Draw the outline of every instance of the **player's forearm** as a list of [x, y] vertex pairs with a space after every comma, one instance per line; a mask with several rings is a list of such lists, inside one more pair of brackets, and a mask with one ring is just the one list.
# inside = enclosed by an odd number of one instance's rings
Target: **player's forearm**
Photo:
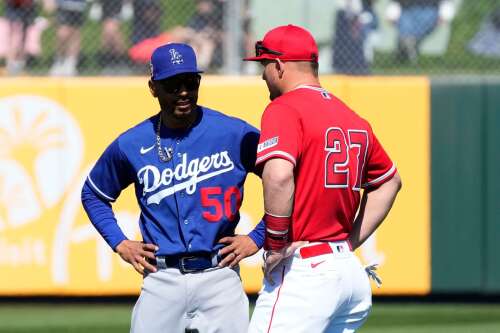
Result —
[[288, 161], [280, 159], [273, 159], [266, 162], [263, 172], [264, 204], [265, 212], [264, 219], [266, 227], [266, 232], [264, 244], [264, 249], [277, 251], [282, 249], [287, 245], [290, 240], [288, 236], [292, 210], [295, 184], [294, 186], [293, 164]]
[[81, 196], [82, 204], [91, 222], [112, 249], [115, 250], [117, 245], [119, 245], [123, 240], [127, 239], [123, 232], [118, 225], [110, 204], [100, 198], [95, 194], [87, 183], [85, 183], [82, 190]]
[[397, 194], [401, 187], [401, 180], [397, 172], [393, 177], [393, 178], [376, 189], [371, 191], [365, 191], [361, 203], [358, 214], [355, 220], [349, 239], [354, 250], [355, 249], [362, 245], [365, 240], [376, 230], [383, 221], [389, 212], [393, 204]]

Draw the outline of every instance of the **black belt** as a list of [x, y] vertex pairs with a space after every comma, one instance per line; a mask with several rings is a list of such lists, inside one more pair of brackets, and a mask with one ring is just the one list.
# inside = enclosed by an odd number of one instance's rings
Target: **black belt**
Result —
[[217, 266], [219, 262], [219, 257], [215, 254], [208, 254], [187, 254], [183, 255], [163, 256], [157, 256], [155, 260], [147, 259], [159, 269], [172, 268], [178, 269], [183, 274], [200, 272]]

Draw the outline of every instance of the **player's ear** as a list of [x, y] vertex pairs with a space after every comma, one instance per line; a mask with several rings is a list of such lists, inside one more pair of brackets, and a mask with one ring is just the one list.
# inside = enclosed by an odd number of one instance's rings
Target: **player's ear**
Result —
[[280, 59], [276, 59], [276, 69], [278, 73], [280, 80], [283, 76], [284, 72], [284, 64]]
[[156, 98], [157, 97], [156, 88], [154, 82], [150, 79], [148, 82], [149, 89], [152, 96]]

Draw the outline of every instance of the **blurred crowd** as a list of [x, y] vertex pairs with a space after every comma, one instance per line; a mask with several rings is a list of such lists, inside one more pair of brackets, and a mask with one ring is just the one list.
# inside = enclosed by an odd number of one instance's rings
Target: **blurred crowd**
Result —
[[[78, 74], [79, 64], [82, 60], [82, 28], [88, 20], [100, 23], [99, 49], [93, 54], [95, 64], [111, 73], [117, 68], [131, 68], [135, 64], [147, 64], [152, 52], [157, 46], [170, 42], [183, 42], [191, 44], [197, 51], [201, 67], [207, 70], [221, 66], [220, 61], [214, 61], [214, 55], [221, 51], [224, 0], [196, 0], [194, 11], [186, 24], [164, 29], [164, 1], [157, 0], [4, 0], [3, 14], [0, 20], [0, 57], [7, 75], [20, 75], [41, 56], [44, 48], [49, 48], [45, 41], [52, 41], [53, 54], [49, 74], [53, 76], [73, 76]], [[45, 31], [50, 29], [51, 36], [43, 37]]]
[[[370, 72], [369, 65], [373, 59], [373, 38], [378, 28], [380, 19], [374, 10], [375, 0], [343, 0], [341, 8], [337, 13], [335, 34], [333, 44], [333, 68], [340, 73], [365, 75]], [[421, 42], [441, 24], [448, 24], [456, 14], [455, 1], [451, 0], [393, 0], [385, 7], [384, 18], [396, 28], [397, 32], [396, 48], [394, 61], [403, 64], [408, 62], [417, 63]]]
[[[198, 56], [200, 67], [209, 72], [219, 72], [224, 65], [225, 32], [224, 25], [228, 0], [192, 0], [190, 9], [181, 13], [180, 2], [175, 2], [178, 10], [167, 13], [166, 5], [175, 3], [164, 0], [4, 0], [0, 12], [0, 72], [9, 75], [22, 75], [34, 67], [46, 69], [42, 72], [54, 76], [72, 76], [81, 74], [82, 63], [90, 63], [100, 71], [96, 74], [114, 75], [133, 74], [146, 68], [153, 49], [168, 42], [183, 42], [192, 45]], [[452, 25], [461, 0], [335, 0], [335, 11], [329, 47], [331, 51], [331, 72], [353, 75], [370, 75], [376, 46], [380, 41], [380, 31], [383, 24], [391, 26], [396, 33], [392, 61], [403, 66], [418, 64], [423, 42], [439, 28]], [[464, 47], [472, 54], [500, 59], [500, 7], [488, 13], [474, 37]], [[252, 36], [252, 15], [259, 15], [251, 10], [252, 0], [239, 0], [242, 5], [241, 15], [237, 19], [242, 28], [241, 42], [238, 46], [241, 57], [252, 53], [255, 40]], [[95, 27], [90, 40], [83, 37], [89, 25]], [[91, 52], [81, 52], [91, 41], [95, 47]], [[383, 11], [374, 9], [382, 1], [384, 5]], [[166, 21], [168, 13], [171, 22]], [[41, 57], [44, 63], [40, 67]]]

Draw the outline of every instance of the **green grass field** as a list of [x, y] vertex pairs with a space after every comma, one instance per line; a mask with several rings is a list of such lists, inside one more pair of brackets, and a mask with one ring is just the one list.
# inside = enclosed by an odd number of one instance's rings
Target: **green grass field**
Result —
[[[409, 333], [417, 332], [428, 333], [442, 332], [451, 333], [465, 333], [474, 332], [489, 333], [500, 332], [500, 304], [420, 304], [412, 303], [380, 304], [376, 303], [369, 319], [360, 332], [365, 333], [383, 332], [388, 333], [396, 332]], [[111, 305], [107, 304], [32, 304], [0, 304], [0, 333], [32, 332], [51, 333], [69, 332], [76, 333], [90, 332], [94, 333], [105, 332], [128, 332], [132, 304]]]

